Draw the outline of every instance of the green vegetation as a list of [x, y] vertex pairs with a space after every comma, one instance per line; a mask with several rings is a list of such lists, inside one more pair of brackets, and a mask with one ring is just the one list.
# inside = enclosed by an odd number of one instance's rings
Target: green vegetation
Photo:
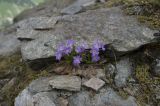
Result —
[[13, 105], [15, 97], [19, 94], [19, 92], [23, 90], [32, 80], [36, 79], [41, 76], [46, 76], [50, 75], [46, 70], [38, 71], [34, 71], [29, 68], [28, 67], [22, 60], [21, 58], [21, 54], [20, 53], [16, 53], [12, 55], [7, 57], [0, 57], [0, 79], [4, 79], [7, 78], [11, 80], [11, 79], [16, 78], [16, 82], [15, 83], [12, 87], [6, 88], [3, 90], [1, 90], [0, 94], [3, 95], [5, 101], [11, 106]]

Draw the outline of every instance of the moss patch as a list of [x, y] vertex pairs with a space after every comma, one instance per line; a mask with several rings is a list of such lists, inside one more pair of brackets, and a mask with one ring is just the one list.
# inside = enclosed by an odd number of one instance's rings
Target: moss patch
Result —
[[14, 100], [15, 98], [19, 93], [21, 91], [33, 80], [36, 79], [41, 76], [47, 76], [51, 75], [45, 70], [39, 71], [34, 71], [29, 68], [22, 60], [21, 58], [21, 54], [20, 53], [16, 53], [10, 56], [4, 57], [0, 57], [0, 79], [2, 79], [6, 78], [12, 80], [10, 79], [16, 78], [16, 81], [14, 85], [13, 86], [0, 91], [0, 94], [3, 95], [3, 101], [7, 102], [10, 105], [8, 106], [12, 106], [14, 104]]

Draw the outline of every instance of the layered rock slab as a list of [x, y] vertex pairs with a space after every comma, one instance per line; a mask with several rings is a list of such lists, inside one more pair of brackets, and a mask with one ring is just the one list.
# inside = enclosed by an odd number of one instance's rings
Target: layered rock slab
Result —
[[[57, 44], [67, 39], [71, 39], [76, 40], [76, 45], [79, 45], [81, 42], [86, 41], [90, 47], [95, 39], [100, 39], [106, 44], [111, 44], [116, 51], [121, 52], [126, 52], [134, 50], [141, 46], [146, 44], [151, 43], [154, 38], [153, 34], [155, 31], [148, 28], [139, 24], [135, 18], [131, 16], [127, 16], [123, 14], [121, 9], [118, 7], [114, 7], [112, 8], [105, 8], [94, 10], [89, 10], [83, 13], [78, 14], [74, 15], [66, 15], [58, 18], [57, 22], [54, 26], [54, 28], [47, 31], [42, 30], [38, 30], [38, 33], [34, 34], [34, 33], [29, 34], [24, 37], [23, 35], [19, 34], [23, 40], [23, 38], [27, 38], [34, 39], [21, 47], [22, 54], [24, 60], [33, 60], [37, 59], [53, 57], [55, 53]], [[24, 24], [28, 24], [28, 25], [25, 30], [31, 31], [36, 29], [30, 25], [31, 21], [26, 21], [29, 22], [23, 21], [19, 27], [21, 28]], [[50, 23], [48, 23], [48, 26], [50, 26]], [[46, 44], [50, 46], [45, 46]]]
[[[69, 106], [109, 106], [137, 106], [137, 104], [135, 98], [130, 96], [126, 99], [123, 99], [121, 96], [117, 95], [117, 94], [114, 90], [110, 88], [105, 88], [107, 89], [103, 89], [98, 93], [96, 93], [93, 97], [89, 96], [91, 95], [89, 91], [81, 91], [72, 95], [68, 97], [66, 101], [68, 102]], [[52, 106], [60, 106], [60, 105], [57, 100], [58, 100], [60, 93], [56, 91], [44, 92], [40, 92], [36, 94], [31, 93], [27, 88], [21, 92], [15, 100], [15, 106], [45, 106], [43, 105]]]

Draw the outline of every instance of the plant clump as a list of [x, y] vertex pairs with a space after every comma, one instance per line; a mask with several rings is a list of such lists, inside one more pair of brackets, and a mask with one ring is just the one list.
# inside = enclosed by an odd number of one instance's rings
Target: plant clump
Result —
[[104, 43], [101, 40], [97, 39], [93, 42], [92, 48], [91, 46], [91, 49], [89, 49], [89, 47], [86, 42], [82, 42], [77, 46], [75, 46], [75, 41], [73, 40], [67, 40], [64, 42], [60, 43], [57, 47], [57, 49], [55, 55], [57, 60], [59, 61], [63, 59], [65, 59], [67, 63], [71, 63], [75, 66], [79, 66], [82, 63], [93, 63], [97, 62], [101, 59], [100, 54], [101, 51], [105, 51]]

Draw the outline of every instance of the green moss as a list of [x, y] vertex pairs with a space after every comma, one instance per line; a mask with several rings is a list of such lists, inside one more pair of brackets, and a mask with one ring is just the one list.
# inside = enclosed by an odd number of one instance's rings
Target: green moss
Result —
[[127, 99], [129, 97], [128, 93], [124, 91], [121, 89], [118, 91], [118, 93], [122, 98]]
[[138, 66], [136, 67], [136, 71], [135, 75], [137, 80], [141, 83], [150, 83], [150, 77], [149, 70], [149, 66], [145, 64], [146, 65]]
[[139, 84], [138, 94], [137, 92], [136, 97], [137, 99], [141, 105], [144, 105], [144, 103], [149, 103], [149, 101], [151, 101], [156, 105], [158, 101], [159, 100], [156, 100], [153, 96], [156, 92], [154, 88], [155, 85], [159, 85], [160, 83], [160, 78], [152, 76], [152, 74], [150, 72], [151, 69], [150, 69], [149, 65], [145, 64], [140, 64], [139, 66], [138, 64], [135, 70], [135, 77], [137, 80]]
[[143, 23], [144, 23], [151, 28], [156, 28], [156, 29], [160, 28], [160, 19], [154, 16], [148, 16], [150, 17], [146, 16], [138, 16], [138, 20]]
[[10, 79], [15, 78], [17, 79], [15, 83], [12, 87], [4, 89], [4, 90], [0, 92], [1, 96], [2, 94], [4, 98], [4, 102], [5, 101], [11, 106], [13, 105], [15, 97], [19, 94], [19, 92], [23, 90], [26, 86], [28, 86], [31, 81], [38, 78], [39, 77], [43, 76], [47, 76], [50, 75], [46, 70], [38, 71], [34, 71], [29, 68], [22, 60], [21, 55], [20, 53], [16, 53], [10, 56], [4, 57], [0, 57], [0, 78], [3, 79], [1, 78], [6, 78]]

